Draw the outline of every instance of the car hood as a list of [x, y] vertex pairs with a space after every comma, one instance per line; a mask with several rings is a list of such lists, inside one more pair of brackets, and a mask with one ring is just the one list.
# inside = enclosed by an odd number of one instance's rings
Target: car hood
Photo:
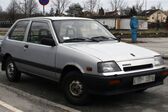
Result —
[[78, 51], [79, 52], [86, 53], [84, 54], [90, 55], [96, 57], [101, 60], [104, 61], [113, 61], [111, 60], [120, 61], [125, 61], [139, 59], [150, 58], [160, 54], [153, 51], [140, 47], [134, 45], [128, 44], [121, 42], [98, 42], [96, 43], [65, 43], [65, 45], [74, 49]]

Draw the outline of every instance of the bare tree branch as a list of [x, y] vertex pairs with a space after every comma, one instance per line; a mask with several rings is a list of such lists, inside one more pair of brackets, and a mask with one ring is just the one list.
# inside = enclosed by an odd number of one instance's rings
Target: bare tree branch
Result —
[[135, 6], [135, 8], [138, 14], [142, 12], [142, 9], [145, 3], [145, 1], [143, 0], [137, 0]]
[[0, 7], [0, 13], [3, 11], [1, 5]]
[[162, 9], [162, 5], [160, 1], [158, 2], [156, 7], [158, 8], [156, 9]]
[[96, 7], [100, 5], [100, 0], [86, 0], [88, 1], [84, 2], [84, 9], [92, 13], [93, 13]]
[[18, 7], [18, 8], [21, 12], [21, 13], [25, 14], [26, 18], [27, 16], [31, 16], [31, 15], [38, 12], [38, 6], [36, 1], [34, 0], [25, 0], [21, 2], [19, 2], [19, 3], [17, 7]]
[[52, 6], [55, 10], [56, 8], [56, 10], [58, 14], [58, 15], [62, 14], [70, 3], [70, 0], [55, 0], [51, 3], [53, 3], [53, 6]]
[[17, 19], [17, 16], [16, 16], [19, 12], [19, 10], [17, 6], [18, 6], [18, 4], [16, 0], [11, 0], [11, 1], [7, 9], [8, 17], [9, 19], [10, 17], [10, 21], [13, 22]]
[[125, 1], [126, 0], [110, 0], [110, 4], [112, 9], [112, 11], [118, 11], [122, 9], [126, 8], [127, 4]]

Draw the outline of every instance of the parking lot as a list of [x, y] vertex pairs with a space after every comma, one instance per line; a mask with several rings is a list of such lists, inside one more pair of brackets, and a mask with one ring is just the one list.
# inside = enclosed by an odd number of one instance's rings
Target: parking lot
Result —
[[[6, 78], [5, 73], [1, 71], [0, 74], [0, 83], [23, 91], [30, 94], [43, 98], [56, 103], [60, 104], [85, 112], [103, 112], [101, 111], [108, 112], [135, 112], [136, 109], [136, 112], [167, 112], [168, 110], [168, 78], [165, 80], [165, 84], [160, 86], [149, 89], [143, 93], [132, 93], [121, 95], [107, 97], [103, 96], [94, 96], [92, 99], [93, 102], [86, 106], [78, 106], [70, 105], [64, 98], [57, 85], [57, 83], [46, 80], [41, 78], [28, 76], [24, 74], [20, 83], [14, 83], [8, 82]], [[14, 96], [7, 99], [11, 101], [11, 105], [16, 105], [14, 104], [16, 103], [11, 100], [15, 100]], [[47, 106], [40, 109], [42, 109], [47, 108], [44, 110], [40, 110], [46, 112], [46, 110], [50, 110], [51, 107]], [[24, 112], [29, 110], [24, 109], [22, 105], [19, 106], [22, 106], [17, 108], [21, 108]], [[0, 99], [2, 99], [2, 96], [0, 96]], [[168, 64], [168, 61], [165, 62]], [[3, 90], [1, 87], [0, 89]], [[5, 96], [4, 94], [3, 99]], [[22, 104], [25, 105], [27, 104]], [[31, 105], [26, 105], [29, 106]]]
[[5, 0], [1, 0], [0, 9], [0, 112], [168, 112], [168, 31], [168, 2], [165, 0], [101, 0]]
[[[168, 110], [168, 78], [165, 79], [165, 81], [164, 85], [163, 85], [149, 89], [143, 93], [132, 93], [114, 96], [107, 97], [103, 96], [93, 96], [92, 98], [92, 102], [86, 106], [75, 106], [70, 104], [66, 101], [57, 84], [57, 83], [44, 79], [36, 77], [28, 76], [23, 74], [22, 79], [20, 83], [13, 83], [9, 82], [6, 78], [5, 72], [0, 71], [0, 84], [1, 84], [5, 85], [8, 89], [8, 87], [20, 90], [24, 92], [26, 92], [25, 93], [19, 93], [19, 97], [17, 91], [15, 91], [16, 96], [14, 96], [15, 95], [9, 96], [13, 93], [4, 92], [5, 90], [6, 89], [0, 87], [0, 99], [4, 101], [9, 102], [9, 104], [14, 106], [26, 112], [33, 111], [31, 110], [38, 112], [37, 111], [41, 112], [41, 111], [45, 112], [64, 111], [62, 110], [58, 110], [58, 108], [54, 108], [51, 106], [47, 104], [42, 104], [37, 99], [33, 100], [33, 103], [28, 101], [22, 103], [22, 101], [15, 98], [17, 96], [23, 100], [27, 99], [28, 98], [29, 100], [29, 96], [25, 97], [26, 96], [25, 94], [26, 93], [50, 101], [56, 104], [60, 104], [66, 107], [69, 107], [73, 109], [85, 112], [136, 112], [149, 112], [167, 112]], [[160, 53], [166, 57], [167, 55], [167, 40], [168, 39], [165, 38], [161, 39], [138, 39], [144, 43], [138, 43], [139, 46], [142, 46], [156, 51]], [[0, 107], [3, 111], [7, 112], [5, 108], [0, 106]], [[165, 60], [165, 62], [168, 66], [168, 60]], [[75, 111], [68, 108], [67, 110], [71, 111]]]

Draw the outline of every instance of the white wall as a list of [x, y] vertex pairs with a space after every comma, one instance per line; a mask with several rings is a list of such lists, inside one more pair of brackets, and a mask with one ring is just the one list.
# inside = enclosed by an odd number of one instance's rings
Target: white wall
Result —
[[152, 14], [152, 15], [148, 17], [148, 22], [155, 23], [156, 23], [158, 19], [160, 22], [166, 22], [166, 20], [167, 16], [161, 11], [158, 11]]
[[148, 28], [148, 24], [147, 20], [139, 20], [139, 29], [147, 30]]
[[[120, 29], [130, 29], [130, 19], [121, 19], [120, 22]], [[148, 29], [148, 22], [145, 20], [138, 20], [139, 24], [139, 29], [144, 30]]]
[[104, 25], [106, 25], [111, 29], [115, 27], [115, 19], [95, 19]]
[[[105, 25], [108, 25], [110, 29], [111, 28], [114, 28], [115, 26], [115, 19], [113, 18], [110, 19], [110, 18], [105, 19], [107, 18], [103, 19], [96, 19], [96, 20]], [[120, 19], [120, 28], [118, 29], [130, 29], [130, 19]], [[139, 29], [143, 29], [144, 30], [148, 29], [148, 24], [147, 20], [138, 20], [139, 22]]]
[[130, 29], [130, 19], [120, 19], [120, 29]]

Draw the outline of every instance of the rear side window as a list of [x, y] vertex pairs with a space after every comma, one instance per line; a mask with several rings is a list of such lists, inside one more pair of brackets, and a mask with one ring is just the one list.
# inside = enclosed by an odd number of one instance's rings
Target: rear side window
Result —
[[17, 23], [12, 30], [9, 35], [9, 39], [21, 41], [25, 40], [24, 39], [25, 33], [28, 25], [29, 23], [29, 21], [21, 21]]

